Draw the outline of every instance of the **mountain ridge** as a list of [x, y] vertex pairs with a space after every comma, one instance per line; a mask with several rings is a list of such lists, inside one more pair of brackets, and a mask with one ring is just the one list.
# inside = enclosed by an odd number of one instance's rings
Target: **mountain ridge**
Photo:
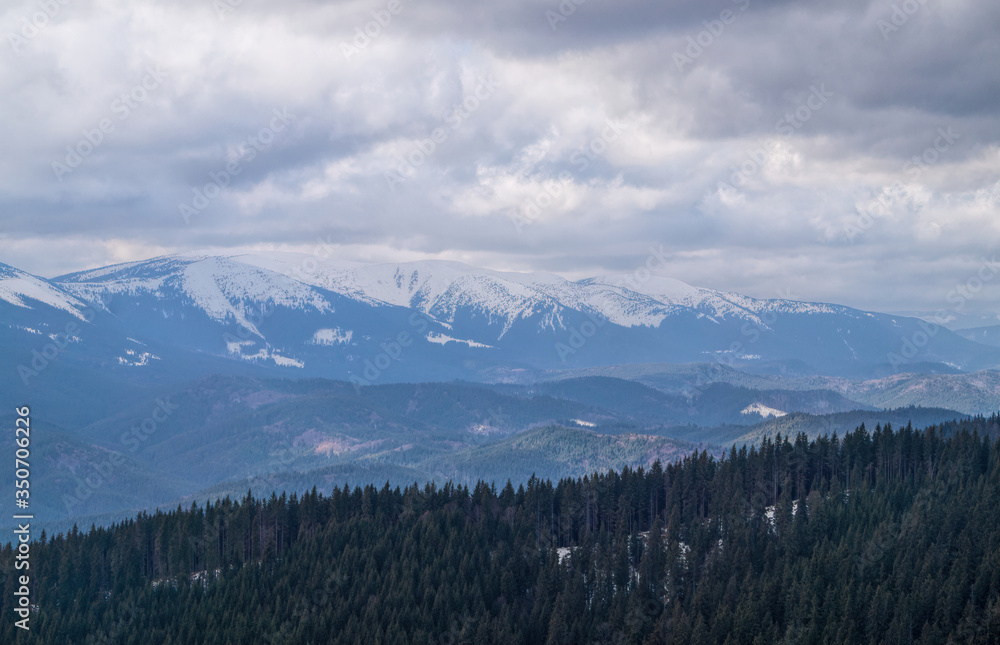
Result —
[[27, 311], [18, 293], [34, 289], [45, 295], [40, 302], [69, 313], [87, 306], [108, 315], [107, 329], [117, 328], [125, 338], [167, 345], [159, 364], [179, 363], [192, 352], [284, 374], [350, 379], [359, 384], [473, 377], [497, 369], [550, 369], [653, 362], [683, 363], [716, 362], [738, 368], [793, 370], [836, 376], [860, 376], [910, 371], [965, 372], [1000, 367], [1000, 348], [980, 344], [922, 320], [859, 310], [836, 304], [763, 299], [695, 287], [671, 278], [652, 276], [645, 280], [603, 276], [572, 281], [550, 273], [512, 273], [435, 260], [367, 265], [285, 253], [242, 253], [223, 255], [174, 255], [86, 270], [47, 280], [8, 268], [0, 279], [0, 316], [4, 303]]

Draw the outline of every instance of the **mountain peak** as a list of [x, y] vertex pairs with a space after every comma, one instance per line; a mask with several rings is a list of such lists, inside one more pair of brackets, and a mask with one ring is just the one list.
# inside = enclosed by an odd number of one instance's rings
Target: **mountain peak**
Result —
[[28, 273], [6, 264], [0, 263], [0, 300], [24, 309], [34, 309], [39, 304], [67, 312], [80, 319], [86, 319], [82, 313], [87, 308], [87, 304], [46, 280]]

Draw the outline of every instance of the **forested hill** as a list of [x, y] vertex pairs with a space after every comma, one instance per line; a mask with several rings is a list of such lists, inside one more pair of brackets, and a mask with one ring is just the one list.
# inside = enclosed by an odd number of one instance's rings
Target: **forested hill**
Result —
[[34, 607], [31, 635], [13, 627], [14, 554], [9, 544], [0, 555], [6, 572], [0, 643], [164, 643], [541, 644], [586, 643], [689, 644], [824, 643], [998, 643], [1000, 634], [1000, 416], [920, 430], [859, 429], [842, 437], [765, 439], [760, 447], [731, 451], [720, 461], [700, 452], [674, 464], [551, 482], [532, 479], [525, 487], [455, 486], [336, 488], [329, 494], [232, 500], [140, 517], [108, 528], [48, 537], [30, 546]]

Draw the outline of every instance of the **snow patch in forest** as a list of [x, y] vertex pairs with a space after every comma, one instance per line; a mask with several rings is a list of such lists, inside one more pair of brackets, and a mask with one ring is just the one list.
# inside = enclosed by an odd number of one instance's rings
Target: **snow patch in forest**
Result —
[[759, 402], [750, 405], [741, 410], [741, 414], [746, 415], [757, 414], [764, 418], [774, 417], [777, 418], [785, 416], [789, 413], [765, 405], [765, 404]]
[[311, 340], [311, 344], [322, 345], [348, 344], [352, 341], [353, 334], [353, 330], [342, 330], [339, 328], [331, 328], [318, 329], [314, 334]]

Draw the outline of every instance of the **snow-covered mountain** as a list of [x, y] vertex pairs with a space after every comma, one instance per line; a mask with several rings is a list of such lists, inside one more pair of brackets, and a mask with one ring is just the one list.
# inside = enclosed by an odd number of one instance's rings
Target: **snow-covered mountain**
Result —
[[[326, 463], [331, 453], [319, 445], [378, 446], [378, 462], [399, 466], [397, 449], [411, 457], [489, 439], [502, 418], [564, 419], [581, 426], [609, 421], [667, 424], [752, 422], [802, 411], [804, 406], [831, 406], [837, 411], [899, 402], [944, 402], [957, 409], [994, 409], [997, 373], [893, 377], [902, 372], [947, 372], [1000, 366], [1000, 348], [979, 344], [917, 319], [861, 311], [837, 305], [759, 299], [696, 287], [663, 277], [639, 281], [606, 276], [572, 281], [553, 274], [501, 272], [438, 261], [364, 265], [290, 254], [259, 253], [221, 256], [169, 256], [44, 279], [0, 263], [0, 408], [30, 405], [38, 436], [47, 436], [33, 462], [41, 482], [57, 483], [47, 496], [49, 517], [73, 514], [64, 501], [92, 498], [91, 512], [117, 511], [125, 504], [156, 503], [245, 476], [274, 461], [272, 446], [285, 441], [304, 468]], [[636, 363], [699, 363], [666, 367], [685, 374], [671, 393], [611, 378], [561, 378], [519, 389], [509, 383], [607, 370], [611, 375], [657, 368]], [[262, 387], [256, 376], [323, 377], [376, 385], [407, 381], [502, 380], [493, 391], [458, 383], [357, 389], [323, 380], [273, 381]], [[94, 491], [79, 484], [105, 472], [111, 450], [124, 455], [109, 484]], [[426, 434], [439, 417], [461, 425], [457, 434]], [[858, 386], [841, 376], [884, 376]], [[176, 488], [176, 475], [183, 470], [187, 488]], [[798, 384], [787, 393], [771, 381]], [[739, 385], [748, 379], [766, 385], [753, 389]], [[774, 377], [784, 370], [803, 379]]]
[[79, 319], [84, 320], [83, 312], [88, 308], [86, 303], [45, 280], [27, 273], [0, 262], [0, 301], [28, 310], [38, 306], [54, 309], [66, 312]]
[[738, 294], [693, 287], [675, 279], [652, 276], [641, 282], [633, 278], [606, 276], [573, 282], [554, 274], [501, 272], [445, 261], [421, 261], [393, 264], [354, 265], [310, 263], [296, 255], [252, 254], [238, 257], [242, 262], [269, 269], [342, 294], [375, 303], [386, 303], [417, 309], [441, 319], [448, 319], [465, 306], [478, 308], [508, 329], [519, 319], [529, 318], [540, 312], [553, 312], [556, 322], [561, 308], [587, 312], [624, 327], [657, 326], [671, 314], [685, 311], [717, 319], [736, 318], [764, 325], [761, 315], [766, 312], [793, 311], [800, 313], [846, 311], [845, 307], [785, 300], [760, 300]]
[[[365, 265], [283, 253], [255, 253], [223, 256], [168, 256], [85, 271], [45, 280], [0, 264], [0, 313], [7, 324], [35, 329], [32, 319], [60, 327], [65, 317], [91, 316], [79, 324], [97, 325], [104, 346], [91, 342], [92, 350], [118, 369], [155, 370], [167, 367], [184, 372], [193, 355], [215, 368], [223, 364], [302, 375], [350, 378], [362, 383], [478, 377], [482, 373], [648, 362], [717, 362], [748, 369], [850, 375], [919, 371], [964, 371], [1000, 366], [1000, 349], [984, 346], [913, 318], [866, 312], [838, 305], [761, 299], [691, 286], [669, 278], [651, 277], [643, 281], [605, 276], [573, 281], [548, 273], [518, 273], [487, 270], [453, 262], [427, 261]], [[7, 338], [13, 352], [24, 354], [25, 339]]]
[[333, 309], [329, 302], [307, 285], [278, 273], [257, 267], [230, 257], [166, 257], [143, 262], [123, 264], [69, 275], [57, 280], [61, 287], [79, 298], [92, 302], [105, 302], [116, 296], [135, 299], [152, 298], [166, 305], [185, 303], [218, 323], [234, 322], [259, 337], [263, 336], [248, 317], [248, 311], [263, 303], [281, 307], [329, 312]]

